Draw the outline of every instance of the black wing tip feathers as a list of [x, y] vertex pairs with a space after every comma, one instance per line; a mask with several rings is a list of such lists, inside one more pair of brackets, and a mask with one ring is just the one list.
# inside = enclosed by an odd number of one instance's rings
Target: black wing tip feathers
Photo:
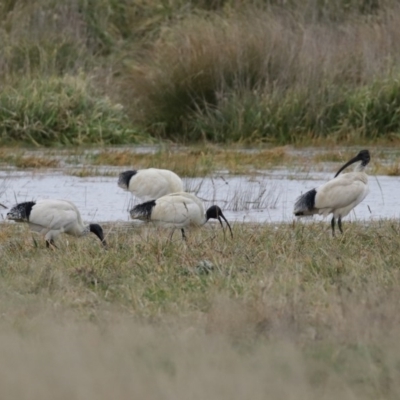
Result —
[[150, 220], [152, 211], [156, 204], [156, 200], [151, 200], [146, 202], [135, 206], [130, 212], [131, 218], [134, 219]]
[[294, 215], [296, 216], [300, 216], [307, 215], [307, 211], [308, 212], [312, 211], [315, 207], [315, 198], [317, 193], [316, 189], [312, 189], [299, 197], [296, 202], [295, 204], [294, 211]]

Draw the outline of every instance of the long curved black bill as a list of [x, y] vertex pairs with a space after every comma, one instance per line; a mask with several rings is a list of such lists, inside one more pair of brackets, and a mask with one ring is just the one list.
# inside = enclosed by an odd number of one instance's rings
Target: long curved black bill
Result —
[[8, 208], [4, 205], [0, 203], [0, 206], [4, 208], [5, 209], [6, 209]]
[[105, 239], [104, 236], [104, 234], [102, 233], [99, 235], [96, 234], [100, 240], [103, 246], [103, 248], [107, 250], [108, 248], [108, 244]]
[[357, 155], [341, 167], [334, 177], [335, 178], [346, 168], [352, 164], [358, 161], [361, 161], [359, 155]]
[[225, 231], [221, 220], [220, 217], [222, 217], [226, 223], [230, 231], [232, 239], [233, 237], [233, 235], [230, 224], [229, 223], [225, 217], [221, 212], [218, 217], [218, 219], [224, 231], [224, 233], [225, 235]]

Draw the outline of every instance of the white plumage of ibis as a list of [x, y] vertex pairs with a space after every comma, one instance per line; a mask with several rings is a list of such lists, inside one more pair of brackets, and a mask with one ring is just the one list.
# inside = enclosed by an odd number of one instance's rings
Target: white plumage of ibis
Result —
[[[333, 214], [331, 222], [332, 233], [335, 237], [335, 220], [337, 219], [340, 232], [343, 233], [342, 226], [342, 218], [348, 215], [350, 211], [363, 201], [369, 192], [368, 183], [368, 177], [364, 170], [370, 160], [370, 154], [368, 150], [363, 150], [341, 167], [333, 179], [318, 187], [307, 192], [299, 197], [296, 202], [294, 208], [294, 215], [299, 217], [317, 214], [325, 216]], [[343, 170], [352, 164], [359, 162], [353, 172], [346, 173], [339, 175]]]
[[54, 242], [59, 234], [64, 233], [77, 237], [81, 237], [91, 232], [95, 234], [100, 240], [103, 246], [107, 246], [104, 236], [102, 227], [97, 224], [84, 225], [79, 211], [75, 205], [71, 202], [66, 200], [62, 200], [44, 199], [46, 200], [24, 202], [16, 205], [7, 213], [7, 219], [19, 222], [24, 222], [28, 223], [32, 231], [42, 234], [45, 238], [46, 242], [46, 247], [52, 246], [57, 247]]
[[142, 201], [154, 200], [170, 193], [183, 192], [183, 183], [180, 177], [175, 173], [169, 170], [153, 168], [146, 169], [131, 170], [119, 173], [118, 186], [125, 190], [130, 191], [133, 195], [137, 197]]
[[233, 238], [233, 234], [229, 223], [218, 206], [214, 205], [208, 208], [206, 212], [202, 201], [194, 195], [186, 192], [179, 192], [166, 195], [154, 200], [143, 203], [136, 206], [129, 212], [132, 219], [137, 219], [145, 221], [150, 221], [160, 226], [176, 229], [181, 229], [183, 239], [186, 239], [185, 228], [194, 227], [199, 227], [206, 223], [209, 219], [217, 219], [220, 223], [222, 228], [224, 229], [221, 218], [225, 221]]

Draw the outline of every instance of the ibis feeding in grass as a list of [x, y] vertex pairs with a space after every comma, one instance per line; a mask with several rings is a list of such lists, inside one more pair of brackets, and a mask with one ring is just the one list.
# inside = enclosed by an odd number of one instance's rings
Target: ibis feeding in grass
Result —
[[153, 168], [146, 169], [125, 171], [119, 174], [118, 186], [125, 190], [129, 191], [142, 201], [147, 201], [157, 199], [170, 193], [183, 192], [183, 183], [180, 177], [170, 170]]
[[[307, 192], [299, 197], [296, 202], [294, 208], [294, 215], [299, 217], [319, 214], [324, 216], [333, 215], [331, 222], [332, 233], [335, 237], [335, 222], [337, 218], [339, 231], [343, 234], [342, 225], [342, 218], [348, 215], [350, 211], [363, 201], [369, 192], [368, 183], [368, 177], [364, 170], [370, 160], [370, 154], [368, 150], [363, 150], [341, 167], [333, 179], [318, 187]], [[358, 163], [354, 172], [345, 173], [340, 175], [342, 171], [353, 163]]]
[[145, 221], [150, 221], [160, 226], [176, 229], [181, 229], [183, 239], [186, 239], [185, 228], [194, 227], [199, 227], [206, 223], [209, 219], [217, 219], [224, 230], [223, 224], [221, 218], [225, 221], [233, 238], [233, 234], [230, 225], [223, 214], [219, 206], [213, 205], [206, 212], [202, 201], [194, 195], [186, 192], [179, 192], [166, 195], [155, 200], [153, 200], [137, 205], [130, 212], [131, 219], [137, 219]]
[[28, 223], [32, 231], [42, 234], [45, 238], [46, 242], [46, 247], [52, 246], [56, 247], [54, 241], [59, 234], [64, 233], [78, 237], [84, 236], [90, 232], [94, 233], [100, 240], [105, 248], [107, 245], [104, 236], [102, 227], [97, 224], [84, 225], [79, 210], [72, 202], [64, 200], [55, 200], [47, 199], [45, 200], [24, 202], [16, 205], [7, 213], [7, 219], [19, 222], [24, 222]]

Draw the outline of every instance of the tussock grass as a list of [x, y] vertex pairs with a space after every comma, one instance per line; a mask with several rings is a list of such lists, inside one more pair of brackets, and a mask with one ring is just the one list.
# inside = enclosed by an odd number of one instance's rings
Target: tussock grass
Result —
[[167, 30], [142, 61], [131, 66], [131, 79], [127, 83], [129, 101], [132, 107], [131, 116], [157, 134], [174, 139], [254, 142], [262, 141], [282, 143], [302, 141], [306, 138], [331, 137], [337, 142], [353, 143], [361, 139], [375, 140], [384, 134], [396, 139], [399, 123], [396, 112], [398, 105], [398, 52], [396, 35], [398, 22], [394, 9], [389, 8], [371, 21], [362, 18], [345, 20], [335, 23], [312, 23], [305, 15], [258, 9], [211, 16], [207, 19], [195, 16]]
[[[253, 1], [244, 5], [236, 0], [194, 1], [172, 0], [167, 2], [98, 0], [94, 8], [92, 2], [73, 0], [63, 4], [50, 0], [9, 0], [0, 5], [0, 40], [4, 47], [0, 59], [1, 108], [0, 120], [4, 128], [0, 133], [1, 143], [25, 143], [45, 145], [68, 144], [121, 144], [165, 138], [181, 142], [219, 142], [296, 144], [351, 143], [399, 140], [399, 31], [399, 6], [394, 0], [376, 1], [355, 0], [334, 2], [310, 0], [296, 1]], [[79, 81], [79, 89], [72, 87], [71, 80]]]
[[[84, 392], [86, 398], [108, 398], [111, 387], [123, 396], [137, 394], [159, 398], [167, 390], [175, 398], [187, 398], [194, 391], [211, 399], [252, 397], [259, 398], [297, 398], [300, 394], [305, 398], [336, 398], [339, 392], [344, 399], [392, 399], [398, 395], [397, 365], [400, 354], [396, 343], [399, 325], [398, 308], [399, 295], [398, 244], [400, 226], [397, 220], [367, 223], [345, 223], [345, 235], [335, 238], [330, 237], [329, 223], [266, 225], [235, 224], [234, 229], [235, 240], [224, 239], [220, 227], [210, 224], [201, 230], [190, 232], [187, 245], [177, 236], [169, 243], [169, 232], [147, 226], [135, 229], [110, 225], [104, 227], [111, 247], [105, 252], [93, 236], [78, 240], [64, 236], [59, 241], [59, 250], [47, 251], [41, 239], [35, 246], [25, 225], [2, 224], [0, 228], [1, 264], [1, 352], [18, 372], [18, 385], [3, 371], [0, 393], [22, 396], [27, 393], [47, 399], [50, 395], [43, 389], [51, 387], [51, 396], [66, 397]], [[208, 260], [215, 267], [207, 274], [200, 273], [197, 267], [202, 260]], [[48, 375], [52, 377], [48, 384], [42, 384]], [[68, 387], [61, 383], [68, 379]]]
[[2, 127], [0, 135], [0, 141], [7, 143], [28, 143], [36, 145], [67, 144], [81, 145], [90, 143], [107, 144], [138, 141], [142, 136], [130, 128], [124, 121], [121, 106], [113, 104], [105, 98], [98, 98], [91, 91], [88, 81], [81, 78], [64, 76], [63, 78], [57, 78], [21, 82], [18, 90], [12, 87], [7, 87], [0, 93], [0, 120]]

